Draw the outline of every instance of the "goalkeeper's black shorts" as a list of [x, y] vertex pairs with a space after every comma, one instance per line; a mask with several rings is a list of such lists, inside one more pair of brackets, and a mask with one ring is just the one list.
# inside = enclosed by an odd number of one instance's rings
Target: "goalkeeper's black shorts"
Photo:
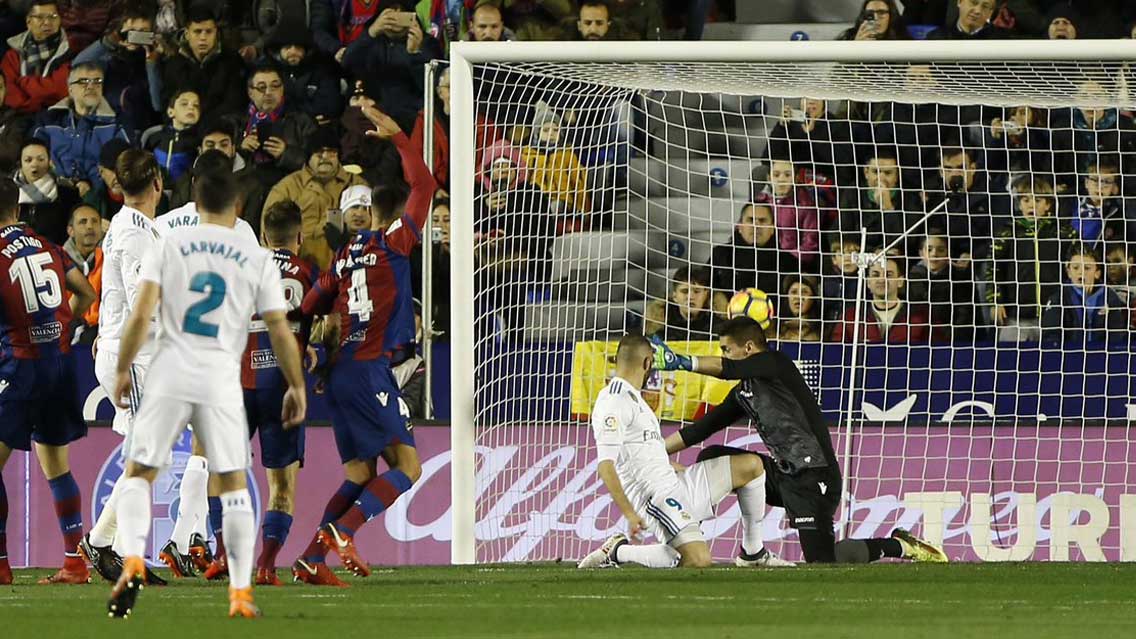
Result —
[[768, 455], [757, 453], [763, 460], [766, 476], [766, 501], [769, 506], [784, 507], [790, 527], [800, 530], [832, 530], [833, 518], [839, 506], [841, 495], [841, 479], [839, 473], [830, 468], [810, 468], [793, 475], [785, 474]]

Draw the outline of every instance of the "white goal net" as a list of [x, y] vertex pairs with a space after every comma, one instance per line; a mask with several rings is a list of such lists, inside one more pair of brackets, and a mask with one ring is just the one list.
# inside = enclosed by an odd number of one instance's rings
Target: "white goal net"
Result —
[[[623, 526], [597, 476], [588, 413], [614, 368], [607, 360], [625, 330], [661, 336], [680, 353], [717, 355], [716, 331], [735, 292], [759, 288], [775, 307], [767, 336], [799, 363], [829, 421], [846, 484], [838, 534], [881, 537], [898, 525], [945, 544], [950, 557], [965, 560], [1136, 560], [1136, 459], [1132, 280], [1136, 258], [1136, 101], [1130, 97], [1132, 46], [1051, 49], [1009, 42], [979, 53], [917, 48], [931, 43], [703, 46], [698, 43], [574, 48], [575, 63], [539, 61], [548, 52], [509, 43], [511, 48], [454, 47], [454, 473], [455, 561], [577, 560]], [[691, 422], [725, 397], [730, 385], [681, 372], [652, 377], [644, 394], [668, 428]], [[737, 506], [729, 497], [702, 527], [718, 561], [736, 554], [740, 532]], [[765, 520], [766, 543], [785, 557], [800, 558], [796, 540], [777, 508]], [[711, 441], [764, 451], [756, 432], [741, 422]]]

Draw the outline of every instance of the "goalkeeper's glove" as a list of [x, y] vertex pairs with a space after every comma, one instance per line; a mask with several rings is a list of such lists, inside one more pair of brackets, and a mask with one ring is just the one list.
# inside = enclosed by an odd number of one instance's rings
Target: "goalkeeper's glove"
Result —
[[676, 353], [661, 339], [656, 336], [649, 338], [654, 348], [654, 369], [665, 371], [683, 370], [684, 371], [692, 371], [694, 368], [693, 357], [682, 355]]

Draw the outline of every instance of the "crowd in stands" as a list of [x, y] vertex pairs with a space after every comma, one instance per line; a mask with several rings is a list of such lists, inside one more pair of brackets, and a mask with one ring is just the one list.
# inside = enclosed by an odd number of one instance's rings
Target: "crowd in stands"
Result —
[[[361, 108], [372, 103], [392, 116], [419, 149], [432, 131], [436, 182], [433, 286], [449, 290], [449, 73], [438, 73], [432, 123], [424, 112], [423, 66], [443, 58], [454, 40], [632, 40], [698, 36], [706, 20], [729, 15], [728, 3], [695, 0], [12, 0], [0, 5], [0, 32], [7, 47], [0, 61], [0, 166], [20, 187], [21, 220], [65, 249], [98, 283], [101, 234], [124, 200], [113, 170], [119, 153], [132, 146], [151, 150], [163, 167], [165, 191], [159, 213], [186, 204], [198, 163], [231, 167], [243, 186], [241, 216], [258, 230], [263, 210], [285, 200], [297, 204], [304, 218], [301, 254], [325, 267], [354, 230], [368, 226], [371, 197], [399, 198], [406, 188], [394, 145], [369, 137]], [[807, 99], [787, 106], [770, 132], [765, 175], [741, 210], [731, 244], [714, 248], [712, 261], [675, 272], [671, 298], [648, 306], [644, 327], [674, 337], [707, 335], [731, 292], [754, 286], [775, 296], [782, 338], [848, 340], [856, 323], [872, 342], [1097, 337], [1132, 325], [1128, 284], [1134, 257], [1130, 195], [1136, 132], [1131, 113], [1110, 109], [990, 109], [901, 104], [839, 104]], [[508, 266], [519, 258], [531, 264], [526, 281], [547, 281], [549, 248], [555, 236], [603, 227], [613, 206], [611, 165], [627, 161], [628, 147], [600, 109], [575, 108], [535, 95], [517, 111], [515, 96], [502, 95], [500, 111], [477, 113], [477, 227], [479, 258], [504, 281], [516, 279]], [[867, 0], [842, 39], [908, 39], [911, 25], [934, 25], [928, 39], [1131, 37], [1136, 8], [1120, 1], [1064, 2], [1049, 0], [907, 0], [902, 16], [893, 0]], [[863, 317], [852, 312], [856, 284], [854, 254], [882, 248], [930, 209], [944, 202], [944, 212], [870, 268]], [[448, 295], [434, 295], [435, 331], [448, 331]], [[481, 75], [479, 97], [511, 88]], [[1085, 94], [1110, 90], [1085, 79]], [[869, 245], [860, 246], [859, 228], [869, 229]], [[517, 287], [517, 301], [533, 294]]]

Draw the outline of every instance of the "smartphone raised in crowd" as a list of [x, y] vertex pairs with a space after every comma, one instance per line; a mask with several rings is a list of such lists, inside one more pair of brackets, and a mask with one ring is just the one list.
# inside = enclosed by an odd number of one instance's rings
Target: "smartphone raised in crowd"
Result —
[[344, 215], [342, 210], [338, 208], [327, 209], [327, 222], [331, 224], [340, 230], [344, 230]]
[[126, 35], [126, 43], [144, 46], [153, 46], [156, 41], [156, 37], [155, 32], [134, 30], [129, 30]]

